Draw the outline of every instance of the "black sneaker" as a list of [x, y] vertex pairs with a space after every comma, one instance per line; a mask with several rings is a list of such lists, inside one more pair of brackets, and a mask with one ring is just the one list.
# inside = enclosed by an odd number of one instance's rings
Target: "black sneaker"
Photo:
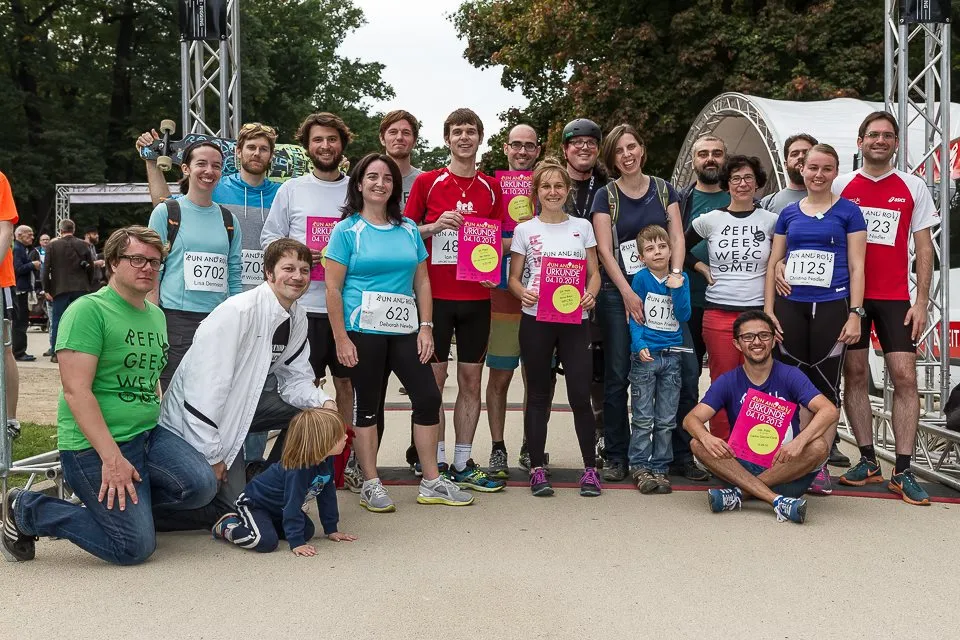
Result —
[[419, 455], [415, 445], [410, 445], [406, 451], [406, 461], [409, 467], [410, 471], [419, 477], [423, 475], [421, 470], [419, 474], [417, 471], [420, 467]]
[[689, 480], [699, 482], [703, 482], [707, 481], [711, 478], [711, 474], [698, 465], [694, 460], [690, 460], [684, 463], [670, 466], [670, 475], [680, 475]]
[[8, 562], [23, 562], [35, 559], [35, 547], [36, 537], [25, 534], [17, 527], [13, 511], [14, 504], [23, 491], [19, 488], [13, 488], [8, 491], [6, 498], [6, 507], [7, 519], [4, 523], [2, 534], [0, 534], [0, 552]]
[[828, 464], [832, 466], [842, 467], [846, 468], [851, 466], [851, 459], [840, 451], [836, 442], [834, 442], [831, 447], [831, 448], [828, 460]]
[[607, 461], [603, 473], [603, 480], [611, 482], [621, 482], [627, 475], [627, 468], [623, 463]]

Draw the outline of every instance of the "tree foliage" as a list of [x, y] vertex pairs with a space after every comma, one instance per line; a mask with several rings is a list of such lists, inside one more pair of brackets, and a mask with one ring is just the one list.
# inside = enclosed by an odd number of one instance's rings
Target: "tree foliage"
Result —
[[[635, 125], [647, 142], [651, 171], [668, 174], [692, 121], [706, 103], [722, 92], [735, 91], [786, 100], [819, 100], [841, 97], [883, 100], [883, 1], [847, 2], [840, 0], [561, 0], [467, 0], [452, 17], [459, 34], [467, 40], [466, 58], [477, 67], [503, 66], [503, 86], [521, 90], [531, 103], [521, 112], [507, 113], [507, 119], [525, 120], [535, 127], [555, 151], [564, 123], [575, 117], [592, 117], [606, 130], [623, 121]], [[500, 151], [492, 142], [491, 158]]]
[[[143, 163], [136, 158], [132, 143], [138, 133], [156, 126], [162, 118], [180, 119], [180, 54], [177, 0], [5, 0], [0, 3], [0, 105], [5, 117], [0, 122], [0, 169], [9, 177], [23, 222], [52, 228], [54, 186], [60, 182], [123, 182], [144, 180]], [[313, 110], [330, 110], [341, 114], [357, 136], [346, 152], [353, 158], [378, 148], [377, 117], [369, 112], [366, 100], [392, 98], [393, 91], [381, 78], [382, 65], [344, 58], [336, 52], [345, 35], [364, 23], [362, 11], [349, 0], [287, 0], [280, 2], [240, 1], [242, 116], [245, 121], [258, 120], [278, 127], [282, 142], [291, 142], [299, 122]], [[144, 217], [144, 207], [76, 208], [82, 224], [98, 224], [108, 228]]]

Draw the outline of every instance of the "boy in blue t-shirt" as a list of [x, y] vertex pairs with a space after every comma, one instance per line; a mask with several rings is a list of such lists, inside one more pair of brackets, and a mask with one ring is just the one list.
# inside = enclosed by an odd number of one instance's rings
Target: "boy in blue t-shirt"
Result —
[[639, 324], [630, 317], [631, 351], [631, 370], [629, 376], [632, 400], [632, 431], [628, 454], [630, 469], [637, 488], [644, 494], [672, 492], [667, 473], [673, 458], [672, 439], [679, 399], [681, 370], [680, 355], [684, 350], [680, 322], [688, 321], [691, 314], [689, 283], [683, 273], [670, 273], [671, 247], [666, 229], [659, 225], [648, 225], [637, 235], [637, 246], [647, 267], [635, 275], [631, 287], [643, 302], [644, 324]]

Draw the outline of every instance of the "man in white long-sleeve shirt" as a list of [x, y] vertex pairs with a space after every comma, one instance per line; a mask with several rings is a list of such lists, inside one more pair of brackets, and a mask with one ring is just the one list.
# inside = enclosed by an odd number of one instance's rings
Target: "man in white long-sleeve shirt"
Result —
[[323, 255], [333, 227], [341, 218], [340, 208], [346, 200], [348, 179], [340, 170], [344, 150], [353, 136], [342, 118], [330, 113], [322, 112], [309, 115], [297, 130], [297, 139], [307, 151], [314, 165], [313, 172], [285, 182], [278, 191], [272, 204], [261, 235], [261, 244], [264, 248], [278, 238], [291, 238], [304, 243], [311, 250], [314, 267], [310, 275], [309, 288], [300, 301], [300, 306], [306, 311], [308, 322], [308, 336], [311, 354], [310, 362], [317, 380], [324, 377], [328, 368], [332, 374], [337, 401], [346, 424], [352, 424], [352, 387], [347, 369], [339, 363], [326, 308]]
[[[198, 510], [182, 511], [156, 520], [157, 530], [185, 530], [211, 527], [221, 515], [234, 510], [234, 503], [246, 484], [245, 467], [241, 447], [248, 432], [284, 429], [299, 410], [312, 407], [337, 408], [330, 396], [315, 384], [311, 366], [306, 313], [298, 301], [304, 294], [312, 266], [311, 252], [305, 245], [292, 239], [284, 238], [271, 243], [264, 252], [264, 271], [268, 280], [255, 289], [233, 296], [219, 306], [202, 322], [190, 347], [162, 399], [160, 425], [182, 437], [206, 458], [219, 482], [219, 492], [210, 504]], [[276, 390], [266, 384], [269, 375], [276, 377]]]

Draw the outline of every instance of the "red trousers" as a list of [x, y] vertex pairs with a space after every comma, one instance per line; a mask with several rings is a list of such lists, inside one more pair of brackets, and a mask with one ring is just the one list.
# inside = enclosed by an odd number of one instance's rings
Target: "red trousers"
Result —
[[[708, 353], [708, 364], [711, 381], [715, 381], [721, 375], [743, 364], [743, 355], [736, 347], [733, 340], [733, 324], [736, 318], [740, 315], [741, 311], [728, 311], [713, 309], [705, 309], [703, 319], [703, 337]], [[711, 434], [725, 440], [730, 436], [731, 424], [725, 411], [721, 410], [710, 421], [710, 428]]]

